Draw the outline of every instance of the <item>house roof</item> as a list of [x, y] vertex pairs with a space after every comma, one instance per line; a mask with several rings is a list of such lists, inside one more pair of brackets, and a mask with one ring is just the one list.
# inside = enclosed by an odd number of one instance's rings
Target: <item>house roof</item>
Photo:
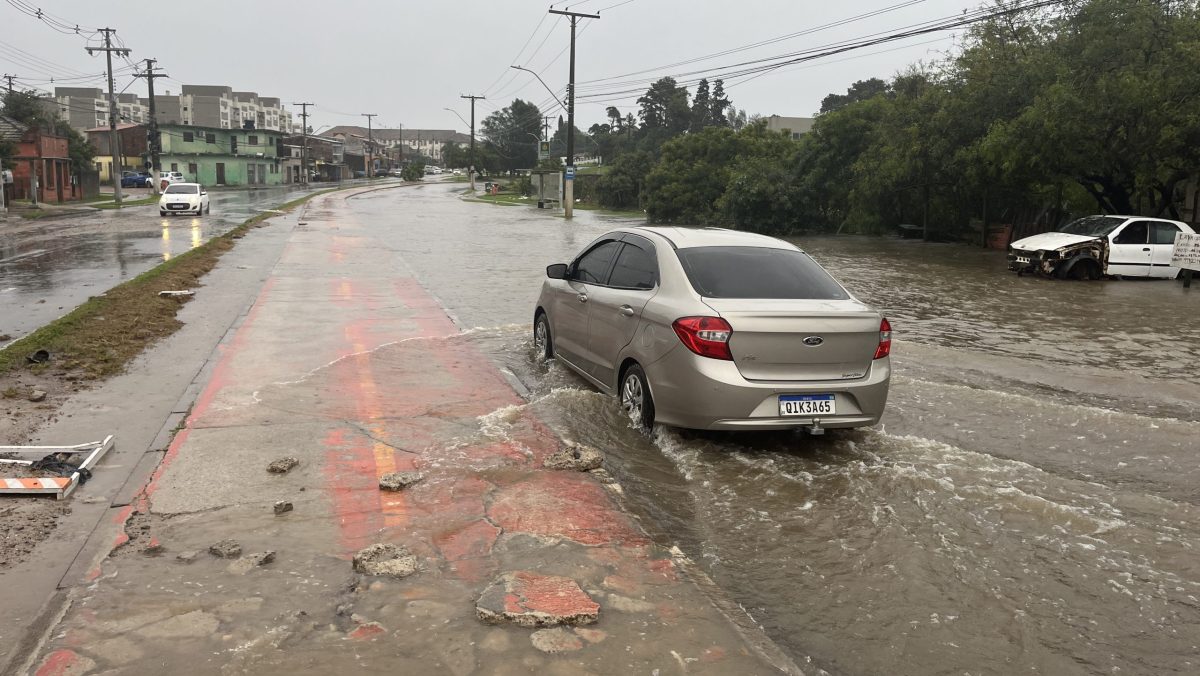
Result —
[[28, 126], [6, 116], [0, 115], [0, 140], [17, 142], [21, 140], [28, 128]]
[[[116, 124], [116, 130], [121, 131], [132, 128], [145, 127], [145, 125], [141, 123], [135, 123], [125, 122]], [[109, 131], [109, 126], [103, 126], [86, 129], [85, 132], [105, 132]]]
[[[378, 128], [370, 131], [370, 135], [374, 140], [382, 142], [390, 141], [415, 142], [419, 140], [423, 141], [467, 143], [471, 140], [469, 136], [453, 130], [421, 129], [398, 129]], [[340, 134], [367, 137], [369, 130], [365, 127], [349, 125], [341, 125], [327, 130], [322, 134], [330, 136]]]

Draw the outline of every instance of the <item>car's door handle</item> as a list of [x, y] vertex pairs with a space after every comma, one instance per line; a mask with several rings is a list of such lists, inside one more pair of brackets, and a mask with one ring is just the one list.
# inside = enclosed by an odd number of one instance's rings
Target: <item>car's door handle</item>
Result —
[[634, 316], [635, 312], [631, 306], [627, 305], [622, 305], [620, 308], [620, 313], [625, 316], [629, 317]]
[[580, 293], [578, 296], [578, 300], [581, 302], [587, 302], [588, 298], [587, 294], [585, 293]]
[[1150, 252], [1151, 250], [1148, 246], [1147, 248], [1143, 248], [1143, 251], [1146, 252]]

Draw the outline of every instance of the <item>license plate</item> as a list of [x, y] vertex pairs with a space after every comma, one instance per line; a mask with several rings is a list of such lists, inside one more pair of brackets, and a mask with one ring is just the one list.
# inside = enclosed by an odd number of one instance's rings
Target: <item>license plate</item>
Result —
[[815, 395], [780, 395], [779, 400], [779, 408], [780, 416], [799, 416], [832, 415], [836, 414], [835, 397], [831, 394], [819, 394]]
[[1026, 264], [1030, 263], [1030, 258], [1028, 257], [1017, 256], [1015, 260], [1018, 263]]
[[185, 204], [176, 203], [174, 204], [169, 204], [168, 207], [170, 209], [174, 209], [181, 210], [189, 208], [189, 205]]

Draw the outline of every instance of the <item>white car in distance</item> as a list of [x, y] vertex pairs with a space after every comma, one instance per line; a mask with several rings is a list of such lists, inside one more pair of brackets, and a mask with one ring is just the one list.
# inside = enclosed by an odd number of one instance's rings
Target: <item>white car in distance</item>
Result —
[[199, 183], [171, 183], [164, 191], [159, 203], [160, 216], [176, 213], [199, 215], [210, 212], [210, 200], [207, 192]]

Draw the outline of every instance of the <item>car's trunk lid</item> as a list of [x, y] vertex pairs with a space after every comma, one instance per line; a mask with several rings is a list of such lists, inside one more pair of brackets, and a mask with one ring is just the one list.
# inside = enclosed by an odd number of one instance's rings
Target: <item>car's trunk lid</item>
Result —
[[705, 302], [730, 324], [733, 330], [729, 345], [734, 361], [742, 375], [749, 380], [768, 381], [803, 381], [856, 379], [864, 377], [869, 369], [879, 343], [880, 315], [856, 300], [765, 299], [761, 300], [704, 298]]

